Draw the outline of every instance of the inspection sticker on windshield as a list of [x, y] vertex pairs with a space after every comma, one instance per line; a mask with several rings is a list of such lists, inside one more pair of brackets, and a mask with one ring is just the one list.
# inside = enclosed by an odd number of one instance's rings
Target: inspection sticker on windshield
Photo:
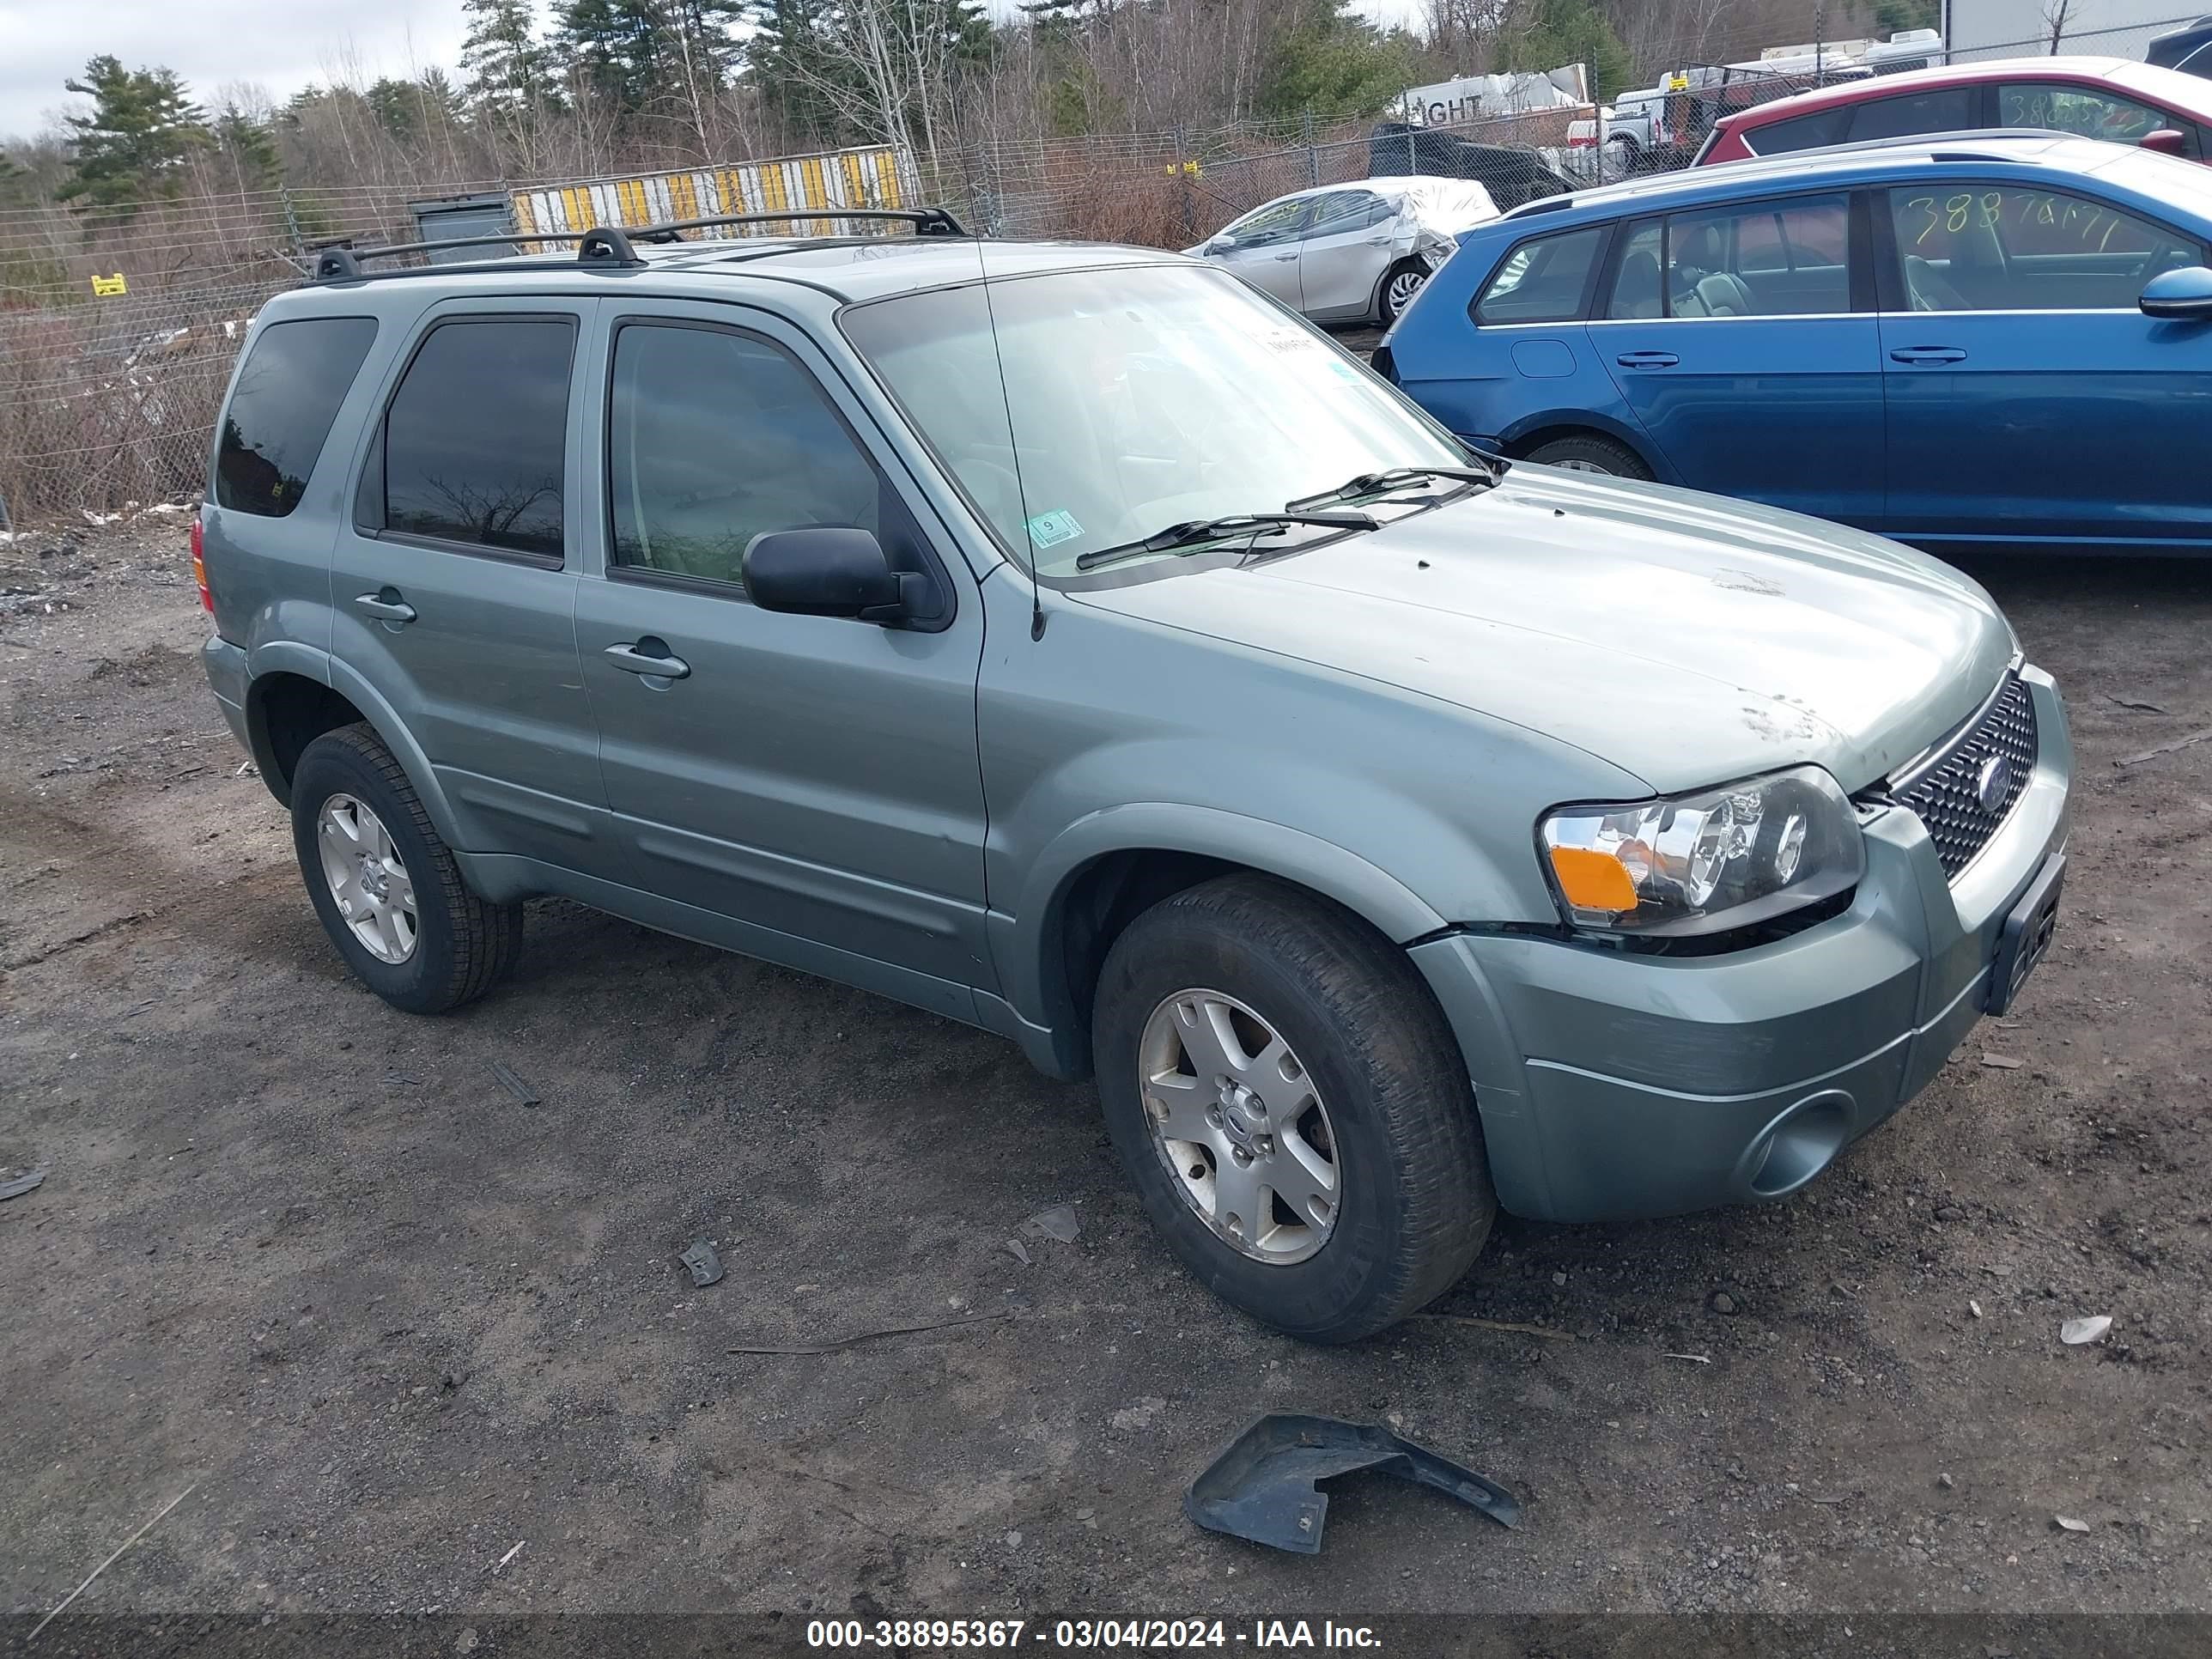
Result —
[[1050, 511], [1030, 518], [1027, 522], [1027, 532], [1033, 545], [1041, 550], [1080, 536], [1083, 532], [1079, 521], [1066, 509]]
[[1304, 331], [1286, 327], [1272, 329], [1261, 337], [1261, 343], [1278, 353], [1286, 354], [1304, 351], [1322, 351], [1325, 349], [1322, 343]]

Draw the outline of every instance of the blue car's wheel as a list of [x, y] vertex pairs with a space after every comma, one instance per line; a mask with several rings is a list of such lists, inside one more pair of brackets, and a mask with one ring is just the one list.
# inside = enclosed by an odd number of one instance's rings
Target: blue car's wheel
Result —
[[1653, 477], [1650, 470], [1632, 451], [1613, 440], [1595, 434], [1583, 434], [1556, 440], [1540, 446], [1524, 457], [1528, 462], [1561, 467], [1565, 469], [1647, 481]]

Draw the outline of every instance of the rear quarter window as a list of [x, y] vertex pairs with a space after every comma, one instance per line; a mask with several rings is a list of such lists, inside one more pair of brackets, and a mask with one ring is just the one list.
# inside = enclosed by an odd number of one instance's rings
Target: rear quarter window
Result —
[[1572, 321], [1583, 314], [1589, 283], [1607, 227], [1601, 225], [1531, 239], [1515, 246], [1490, 277], [1472, 309], [1478, 325]]
[[1754, 155], [1767, 156], [1839, 143], [1851, 111], [1848, 105], [1741, 129], [1741, 140]]
[[374, 340], [378, 324], [368, 318], [327, 318], [272, 323], [255, 336], [222, 420], [215, 477], [215, 500], [223, 508], [267, 517], [287, 517], [296, 507], [318, 461], [335, 416]]

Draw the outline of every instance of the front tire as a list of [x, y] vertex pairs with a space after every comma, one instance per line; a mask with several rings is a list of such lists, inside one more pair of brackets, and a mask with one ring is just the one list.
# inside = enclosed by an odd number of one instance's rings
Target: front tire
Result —
[[349, 969], [384, 1000], [405, 1012], [427, 1014], [445, 1012], [483, 996], [511, 970], [519, 954], [522, 932], [522, 907], [489, 903], [471, 892], [405, 774], [372, 727], [362, 722], [326, 732], [307, 745], [295, 769], [290, 793], [295, 854], [318, 917]]
[[1107, 1127], [1152, 1220], [1176, 1255], [1218, 1296], [1261, 1322], [1305, 1340], [1340, 1344], [1371, 1335], [1413, 1313], [1456, 1282], [1478, 1255], [1496, 1212], [1469, 1083], [1449, 1026], [1406, 955], [1350, 913], [1273, 878], [1236, 875], [1165, 898], [1132, 922], [1109, 952], [1093, 1006], [1094, 1057]]

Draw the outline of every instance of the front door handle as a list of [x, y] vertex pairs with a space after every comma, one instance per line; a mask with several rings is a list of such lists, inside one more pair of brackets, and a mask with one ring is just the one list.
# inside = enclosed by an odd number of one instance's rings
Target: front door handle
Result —
[[1616, 360], [1621, 367], [1632, 368], [1653, 368], [1672, 367], [1678, 364], [1680, 359], [1676, 354], [1657, 350], [1631, 351], [1619, 356]]
[[1888, 353], [1892, 360], [1903, 364], [1924, 365], [1955, 363], [1965, 360], [1967, 355], [1964, 349], [1945, 346], [1898, 347]]
[[1272, 256], [1277, 262], [1283, 262], [1294, 260], [1299, 257], [1297, 252], [1294, 250], [1287, 252], [1280, 252]]
[[405, 603], [396, 588], [386, 586], [376, 592], [359, 594], [353, 601], [356, 608], [373, 617], [386, 623], [403, 625], [416, 620], [417, 613], [414, 607]]
[[648, 635], [635, 641], [617, 643], [605, 647], [602, 654], [614, 667], [641, 676], [674, 680], [687, 678], [690, 672], [688, 663], [669, 652], [665, 642]]
[[1389, 246], [1390, 238], [1387, 235], [1366, 239], [1366, 245], [1370, 246], [1383, 247]]

